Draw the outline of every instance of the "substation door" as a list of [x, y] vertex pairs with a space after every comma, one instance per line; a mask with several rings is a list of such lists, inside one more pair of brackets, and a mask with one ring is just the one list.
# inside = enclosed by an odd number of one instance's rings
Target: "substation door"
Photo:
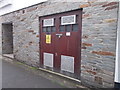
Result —
[[40, 18], [40, 61], [41, 67], [50, 69], [57, 72], [77, 78], [81, 77], [80, 76], [81, 51], [81, 35], [82, 17], [82, 10], [79, 9], [79, 10], [72, 11], [58, 14], [46, 16]]

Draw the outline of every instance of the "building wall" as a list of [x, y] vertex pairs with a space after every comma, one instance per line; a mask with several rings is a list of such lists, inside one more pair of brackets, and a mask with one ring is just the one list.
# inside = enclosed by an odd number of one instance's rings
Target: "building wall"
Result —
[[[93, 2], [93, 7], [88, 7], [84, 8], [84, 11], [87, 13], [83, 15], [85, 16], [85, 20], [83, 16], [83, 35], [82, 42], [83, 40], [82, 58], [82, 76], [85, 80], [85, 82], [90, 84], [91, 85], [101, 86], [101, 84], [104, 88], [104, 86], [111, 87], [113, 86], [114, 74], [115, 54], [116, 50], [115, 49], [116, 41], [117, 17], [118, 8], [116, 8], [117, 3], [107, 3], [103, 2], [103, 3], [96, 5]], [[92, 82], [89, 82], [90, 81]]]
[[114, 83], [114, 76], [115, 60], [115, 56], [116, 48], [115, 50], [116, 42], [117, 24], [118, 4], [117, 2], [95, 2], [95, 0], [91, 0], [91, 2], [50, 2], [50, 1], [31, 7], [24, 9], [5, 15], [1, 16], [2, 17], [2, 21], [0, 22], [13, 22], [13, 35], [14, 51], [14, 55], [17, 60], [24, 62], [27, 64], [38, 67], [39, 65], [39, 35], [39, 17], [41, 16], [53, 14], [72, 10], [80, 8], [83, 8], [82, 30], [82, 49], [81, 72], [81, 80], [83, 84], [88, 86], [103, 87], [113, 87]]

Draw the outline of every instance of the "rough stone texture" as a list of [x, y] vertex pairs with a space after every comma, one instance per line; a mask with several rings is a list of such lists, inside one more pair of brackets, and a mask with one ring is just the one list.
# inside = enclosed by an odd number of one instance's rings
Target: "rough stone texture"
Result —
[[83, 9], [84, 14], [83, 15], [83, 19], [82, 40], [82, 47], [83, 45], [82, 52], [82, 63], [81, 68], [82, 66], [82, 72], [81, 70], [82, 75], [81, 77], [82, 81], [85, 81], [84, 84], [87, 83], [91, 86], [104, 87], [113, 87], [114, 83], [114, 74], [115, 54], [116, 48], [115, 50], [116, 41], [117, 23], [118, 7], [118, 3], [116, 2], [95, 2], [90, 5], [90, 6]]
[[101, 87], [113, 87], [114, 83], [114, 79], [115, 55], [116, 48], [115, 50], [116, 42], [117, 22], [118, 3], [115, 2], [111, 4], [111, 2], [98, 2], [95, 0], [91, 0], [91, 2], [71, 2], [50, 2], [50, 1], [31, 7], [8, 14], [1, 16], [2, 18], [0, 22], [4, 23], [5, 22], [13, 22], [13, 31], [14, 55], [17, 60], [24, 62], [30, 65], [38, 67], [39, 65], [39, 35], [39, 17], [41, 16], [53, 14], [72, 10], [80, 8], [83, 8], [82, 30], [82, 46], [81, 57], [82, 55], [81, 64], [81, 79], [82, 83], [88, 86]]

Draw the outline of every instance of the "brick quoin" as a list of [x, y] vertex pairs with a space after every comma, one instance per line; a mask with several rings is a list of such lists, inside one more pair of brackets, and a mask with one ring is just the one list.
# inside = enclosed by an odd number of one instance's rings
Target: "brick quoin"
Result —
[[82, 18], [85, 18], [90, 16], [90, 14], [83, 14]]
[[115, 5], [119, 3], [117, 2], [112, 2], [110, 3], [109, 3], [105, 5], [101, 6], [104, 7]]
[[79, 8], [83, 8], [88, 7], [91, 5], [89, 4], [84, 4], [79, 6], [81, 7]]
[[34, 30], [30, 30], [27, 32], [34, 32]]
[[113, 56], [115, 56], [115, 54], [111, 52], [99, 51], [92, 51], [92, 53], [100, 55]]
[[113, 7], [109, 7], [104, 10], [109, 10], [117, 8], [119, 6], [111, 6]]
[[118, 21], [115, 19], [106, 19], [105, 22], [110, 23]]
[[36, 35], [36, 37], [39, 37], [39, 35]]
[[87, 70], [85, 71], [94, 75], [98, 74], [97, 73], [93, 71], [89, 70]]
[[33, 8], [29, 8], [28, 7], [27, 12], [29, 12], [33, 11], [37, 9], [37, 7], [31, 7]]
[[86, 43], [81, 44], [84, 46], [92, 46], [92, 44]]

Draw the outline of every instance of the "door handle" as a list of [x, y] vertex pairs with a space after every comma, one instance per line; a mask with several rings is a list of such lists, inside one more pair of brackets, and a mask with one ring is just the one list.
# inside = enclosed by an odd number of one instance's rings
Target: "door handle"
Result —
[[59, 37], [59, 38], [64, 34], [57, 34], [55, 35]]
[[56, 34], [56, 36], [62, 36], [64, 34]]

